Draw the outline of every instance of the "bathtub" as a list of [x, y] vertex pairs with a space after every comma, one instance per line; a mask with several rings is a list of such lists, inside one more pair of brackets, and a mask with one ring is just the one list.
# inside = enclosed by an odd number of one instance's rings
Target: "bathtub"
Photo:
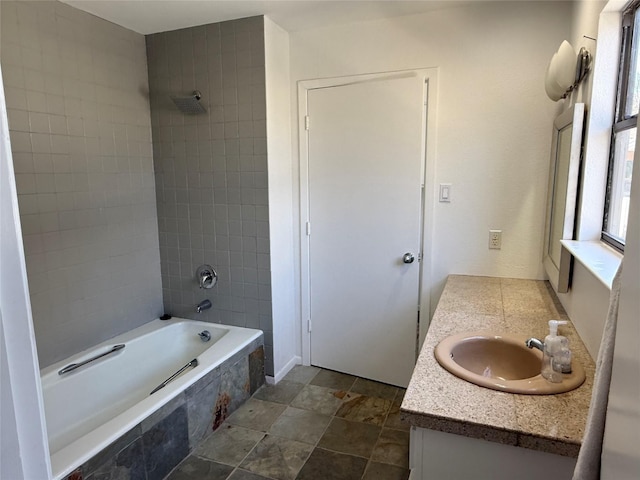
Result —
[[[156, 320], [48, 367], [41, 372], [46, 421], [54, 480], [62, 478], [80, 467], [169, 402], [228, 360], [248, 346], [255, 346], [257, 340], [262, 341], [262, 332], [258, 330], [174, 318], [167, 321]], [[126, 346], [61, 376], [58, 371], [71, 363], [79, 363], [110, 350], [115, 344]], [[155, 388], [195, 357], [199, 365], [189, 368], [163, 388], [150, 395]], [[205, 343], [198, 334], [204, 330], [210, 331], [211, 339]]]

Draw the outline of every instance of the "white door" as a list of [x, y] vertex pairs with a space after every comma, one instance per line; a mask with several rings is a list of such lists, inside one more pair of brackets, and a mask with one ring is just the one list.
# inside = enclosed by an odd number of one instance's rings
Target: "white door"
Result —
[[311, 325], [311, 364], [399, 386], [407, 386], [415, 363], [420, 267], [418, 259], [421, 248], [421, 190], [424, 174], [424, 78], [412, 77], [380, 79], [308, 91], [307, 102], [309, 121], [308, 143], [309, 245], [309, 294]]

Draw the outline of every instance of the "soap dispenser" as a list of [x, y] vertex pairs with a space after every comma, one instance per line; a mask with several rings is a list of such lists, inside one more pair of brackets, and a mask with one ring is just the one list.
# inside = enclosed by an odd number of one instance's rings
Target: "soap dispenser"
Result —
[[[546, 337], [544, 341], [544, 347], [541, 374], [544, 378], [553, 383], [558, 383], [562, 382], [562, 368], [560, 364], [566, 362], [565, 357], [568, 350], [568, 340], [564, 337], [557, 335], [559, 325], [563, 325], [568, 323], [567, 321], [553, 320], [548, 321], [550, 333]], [[564, 357], [560, 362], [559, 359], [554, 359], [555, 356]]]

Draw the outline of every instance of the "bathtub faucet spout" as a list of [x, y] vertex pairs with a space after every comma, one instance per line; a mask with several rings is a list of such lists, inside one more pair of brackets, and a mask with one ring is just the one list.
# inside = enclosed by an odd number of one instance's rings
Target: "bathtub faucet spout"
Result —
[[212, 307], [212, 304], [210, 300], [206, 299], [201, 302], [195, 307], [196, 313], [200, 313], [204, 310], [208, 309]]

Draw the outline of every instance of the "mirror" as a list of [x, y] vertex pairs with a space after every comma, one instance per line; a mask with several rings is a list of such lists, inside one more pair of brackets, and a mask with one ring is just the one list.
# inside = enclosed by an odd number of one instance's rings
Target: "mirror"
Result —
[[574, 239], [577, 196], [581, 156], [584, 118], [584, 103], [577, 103], [554, 119], [552, 137], [551, 158], [549, 180], [543, 261], [546, 272], [551, 282], [558, 293], [566, 293], [569, 288], [571, 264], [571, 256], [561, 245], [560, 240], [569, 240]]

